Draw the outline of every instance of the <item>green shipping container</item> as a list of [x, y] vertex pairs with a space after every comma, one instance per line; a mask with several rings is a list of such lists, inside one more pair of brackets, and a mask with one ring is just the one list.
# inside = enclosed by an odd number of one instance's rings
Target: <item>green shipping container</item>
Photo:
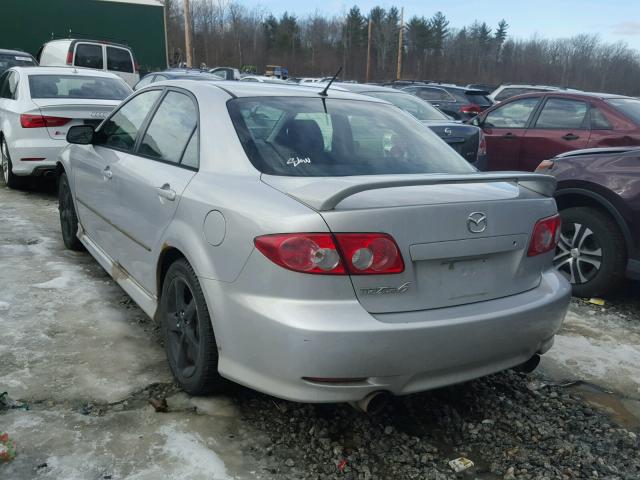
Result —
[[29, 52], [35, 56], [42, 44], [52, 39], [52, 33], [55, 38], [87, 38], [125, 43], [131, 47], [142, 72], [163, 69], [167, 66], [164, 8], [158, 0], [1, 0], [2, 12], [0, 26], [0, 48], [19, 49]]

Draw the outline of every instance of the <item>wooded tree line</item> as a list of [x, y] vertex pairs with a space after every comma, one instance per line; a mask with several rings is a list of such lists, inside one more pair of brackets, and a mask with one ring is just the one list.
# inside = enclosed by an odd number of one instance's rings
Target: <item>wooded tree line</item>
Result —
[[[515, 39], [508, 36], [509, 24], [504, 20], [493, 26], [477, 21], [459, 28], [452, 26], [444, 14], [438, 11], [431, 17], [413, 16], [404, 20], [402, 78], [463, 84], [472, 83], [534, 83], [564, 86], [588, 90], [640, 95], [640, 53], [621, 42], [613, 44], [602, 42], [595, 34], [585, 34], [565, 39], [545, 39], [537, 36], [529, 39]], [[291, 76], [330, 76], [342, 65], [342, 78], [364, 81], [366, 72], [368, 24], [371, 19], [371, 81], [395, 79], [400, 25], [400, 10], [394, 6], [388, 9], [376, 7], [364, 13], [355, 5], [344, 15], [328, 16], [316, 13], [301, 17], [286, 12], [277, 18], [265, 7], [248, 8], [236, 0], [191, 0], [194, 65], [205, 63], [209, 66], [255, 66], [260, 74], [268, 64], [287, 66]], [[182, 0], [166, 0], [169, 54], [172, 65], [184, 60], [184, 26]]]

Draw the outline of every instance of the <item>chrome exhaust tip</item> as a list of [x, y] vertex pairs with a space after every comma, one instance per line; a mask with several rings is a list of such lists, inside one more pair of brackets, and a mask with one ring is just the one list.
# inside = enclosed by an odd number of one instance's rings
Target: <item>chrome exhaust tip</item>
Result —
[[361, 412], [372, 415], [376, 415], [383, 411], [391, 398], [391, 394], [386, 391], [378, 391], [367, 394], [364, 398], [357, 401], [349, 403], [352, 407]]

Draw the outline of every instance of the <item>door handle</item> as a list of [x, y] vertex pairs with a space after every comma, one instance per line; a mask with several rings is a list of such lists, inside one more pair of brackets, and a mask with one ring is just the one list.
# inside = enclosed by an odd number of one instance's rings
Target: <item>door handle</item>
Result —
[[159, 196], [166, 199], [170, 201], [174, 201], [176, 198], [176, 192], [172, 189], [171, 189], [169, 184], [167, 183], [156, 189]]
[[441, 107], [440, 106], [440, 104], [433, 103], [432, 105], [437, 108]]
[[576, 140], [580, 138], [579, 136], [572, 133], [569, 133], [561, 137], [565, 140], [571, 141], [572, 140]]
[[515, 139], [517, 138], [513, 133], [509, 132], [503, 135], [502, 134], [502, 138], [509, 139]]
[[111, 180], [113, 176], [113, 172], [111, 171], [110, 166], [108, 166], [103, 169], [103, 176], [104, 180]]

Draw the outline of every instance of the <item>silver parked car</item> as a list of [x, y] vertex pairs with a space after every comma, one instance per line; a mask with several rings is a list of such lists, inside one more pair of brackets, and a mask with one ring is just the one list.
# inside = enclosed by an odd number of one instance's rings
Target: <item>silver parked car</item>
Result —
[[385, 101], [348, 92], [262, 84], [174, 81], [148, 86], [127, 99], [96, 131], [90, 126], [74, 126], [67, 135], [72, 144], [60, 156], [60, 218], [64, 241], [72, 250], [84, 246], [144, 310], [161, 323], [170, 367], [181, 386], [191, 394], [204, 394], [224, 388], [223, 377], [282, 398], [308, 402], [360, 401], [384, 392], [401, 395], [468, 380], [522, 364], [530, 365], [550, 348], [567, 309], [570, 293], [568, 282], [551, 267], [559, 230], [552, 177], [525, 173], [479, 173], [423, 124]]

